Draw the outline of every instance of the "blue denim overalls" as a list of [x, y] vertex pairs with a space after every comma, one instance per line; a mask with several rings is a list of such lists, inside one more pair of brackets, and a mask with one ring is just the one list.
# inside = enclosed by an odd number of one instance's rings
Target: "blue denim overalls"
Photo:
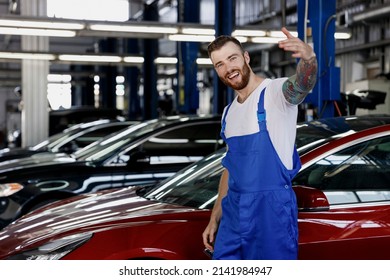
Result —
[[260, 131], [253, 134], [226, 138], [224, 134], [226, 118], [231, 103], [223, 116], [221, 134], [228, 146], [228, 151], [222, 162], [223, 166], [229, 171], [228, 192], [222, 201], [222, 217], [216, 237], [213, 259], [296, 259], [298, 246], [297, 208], [295, 194], [291, 186], [291, 180], [297, 173], [301, 166], [300, 160], [296, 149], [294, 149], [293, 162], [293, 170], [288, 170], [282, 163], [273, 146], [268, 133], [266, 123], [266, 114], [264, 108], [264, 101], [265, 89], [263, 89], [258, 103], [258, 119]]

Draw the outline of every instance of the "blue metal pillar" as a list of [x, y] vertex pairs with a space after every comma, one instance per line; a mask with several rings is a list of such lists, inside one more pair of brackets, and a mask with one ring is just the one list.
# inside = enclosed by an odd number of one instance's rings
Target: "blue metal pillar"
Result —
[[[235, 26], [235, 0], [215, 0], [215, 30], [216, 36], [225, 35], [231, 35]], [[226, 87], [220, 80], [216, 72], [214, 71], [213, 85], [214, 89], [213, 96], [213, 114], [222, 114], [224, 107], [234, 99], [234, 91], [230, 87]]]
[[[178, 65], [178, 74], [183, 76], [178, 78], [180, 82], [178, 85], [177, 107], [178, 111], [187, 114], [195, 114], [199, 106], [199, 91], [197, 85], [197, 75], [198, 69], [196, 59], [198, 58], [199, 46], [199, 42], [178, 42], [178, 49], [181, 51], [178, 52], [178, 63], [183, 65]], [[178, 5], [179, 21], [189, 23], [200, 23], [200, 1], [179, 1]], [[181, 11], [183, 12], [181, 17]]]
[[[74, 74], [72, 78], [73, 82], [72, 85], [72, 97], [71, 101], [73, 106], [94, 106], [94, 80], [92, 75], [94, 72], [94, 66], [90, 65], [71, 65], [70, 68]], [[77, 75], [78, 72], [81, 75]]]
[[[158, 40], [154, 39], [144, 39], [143, 42], [144, 59], [143, 70], [143, 84], [144, 88], [143, 97], [143, 119], [145, 120], [159, 117], [157, 109], [158, 105], [157, 78], [157, 68], [154, 62], [157, 56], [158, 52]], [[158, 6], [158, 1], [155, 1], [150, 4], [144, 4], [144, 21], [159, 21]]]
[[[318, 64], [318, 74], [316, 86], [311, 94], [306, 98], [305, 102], [310, 103], [317, 109], [317, 117], [333, 117], [335, 113], [334, 101], [340, 100], [340, 69], [335, 66], [335, 41], [334, 37], [335, 29], [336, 0], [312, 0], [308, 1], [302, 0], [298, 0], [298, 33], [300, 38], [304, 40], [304, 31], [305, 23], [312, 31], [312, 38], [315, 52], [317, 56]], [[308, 4], [308, 22], [305, 22], [305, 9], [306, 1]]]
[[[100, 66], [100, 72], [104, 74], [100, 78], [100, 93], [102, 97], [101, 100], [101, 106], [104, 108], [116, 108], [116, 77], [118, 73], [116, 66]], [[102, 53], [117, 53], [117, 38], [107, 38], [109, 39], [99, 40], [99, 51]]]
[[[142, 116], [141, 106], [140, 102], [141, 102], [139, 95], [139, 85], [140, 71], [138, 66], [130, 66], [125, 68], [125, 76], [128, 83], [129, 91], [128, 102], [129, 106], [128, 115], [128, 119], [134, 119], [132, 120], [140, 119]], [[133, 55], [133, 54], [138, 55], [140, 52], [139, 47], [139, 43], [138, 39], [126, 39], [126, 50], [128, 54]]]

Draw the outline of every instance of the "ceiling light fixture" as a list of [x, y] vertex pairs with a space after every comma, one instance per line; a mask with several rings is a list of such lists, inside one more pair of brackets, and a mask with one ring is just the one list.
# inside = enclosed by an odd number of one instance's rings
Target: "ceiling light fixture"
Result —
[[181, 30], [182, 33], [184, 34], [201, 35], [215, 35], [215, 30], [210, 28], [199, 28], [187, 27], [183, 27]]
[[179, 41], [196, 42], [210, 42], [214, 40], [215, 38], [215, 36], [207, 35], [198, 35], [180, 34], [176, 34], [172, 35], [169, 35], [168, 38], [169, 40], [174, 41]]
[[[274, 31], [270, 30], [272, 31], [268, 31], [267, 34], [269, 37], [278, 38], [283, 38], [281, 39], [287, 38], [285, 34], [281, 31], [276, 31], [276, 30]], [[298, 37], [298, 32], [296, 31], [289, 31], [292, 36], [297, 37]]]
[[235, 30], [232, 32], [232, 36], [236, 37], [239, 36], [259, 37], [265, 36], [267, 35], [266, 31], [260, 30], [241, 29], [237, 29], [239, 30]]
[[157, 64], [177, 64], [178, 60], [176, 57], [159, 57], [157, 58], [156, 58], [154, 62]]
[[24, 59], [39, 60], [55, 60], [56, 56], [52, 54], [36, 53], [26, 53], [6, 52], [0, 52], [0, 59], [13, 59], [20, 60]]
[[197, 64], [200, 65], [213, 65], [211, 59], [207, 58], [197, 58], [196, 61]]
[[27, 28], [49, 29], [55, 29], [76, 30], [80, 30], [85, 28], [85, 24], [81, 23], [63, 22], [44, 21], [42, 20], [27, 20], [5, 19], [0, 19], [0, 26], [12, 27]]
[[271, 44], [277, 44], [278, 42], [283, 40], [282, 38], [278, 37], [253, 37], [249, 39], [251, 40], [250, 41], [254, 43], [258, 43]]
[[96, 55], [76, 55], [65, 54], [61, 55], [58, 55], [58, 59], [61, 61], [65, 61], [82, 62], [95, 62], [114, 63], [118, 63], [122, 61], [122, 58], [119, 56]]
[[235, 37], [240, 43], [244, 43], [248, 42], [248, 38], [243, 36], [235, 36]]
[[73, 37], [77, 36], [75, 31], [67, 30], [45, 29], [27, 28], [5, 27], [0, 27], [0, 34], [9, 35], [16, 35], [37, 36], [42, 36], [63, 37]]
[[335, 32], [335, 36], [334, 34], [335, 39], [350, 39], [351, 37], [351, 33], [347, 32]]
[[177, 27], [168, 27], [156, 26], [128, 25], [122, 25], [116, 24], [118, 25], [110, 24], [90, 24], [89, 26], [90, 30], [99, 31], [123, 32], [145, 33], [171, 34], [175, 34], [179, 32]]
[[123, 61], [126, 63], [140, 64], [144, 63], [144, 59], [143, 57], [131, 56], [125, 56], [127, 57], [123, 57]]

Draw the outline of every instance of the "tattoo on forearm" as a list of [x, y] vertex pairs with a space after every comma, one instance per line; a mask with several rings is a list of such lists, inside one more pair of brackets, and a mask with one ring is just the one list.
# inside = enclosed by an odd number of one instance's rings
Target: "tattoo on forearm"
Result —
[[300, 89], [306, 92], [309, 92], [314, 86], [316, 81], [317, 71], [317, 61], [315, 57], [308, 61], [304, 61], [302, 58], [299, 62], [297, 66], [297, 75], [296, 82]]
[[317, 72], [317, 62], [316, 57], [308, 61], [300, 60], [297, 67], [296, 75], [291, 76], [283, 85], [283, 91], [286, 99], [289, 103], [294, 104], [300, 104], [307, 95], [314, 87], [316, 82]]

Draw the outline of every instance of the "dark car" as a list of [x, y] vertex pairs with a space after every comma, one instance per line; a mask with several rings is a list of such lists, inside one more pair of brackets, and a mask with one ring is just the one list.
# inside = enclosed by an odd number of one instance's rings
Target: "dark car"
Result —
[[[0, 232], [0, 259], [65, 259], [69, 260], [96, 259], [102, 260], [109, 259], [208, 259], [203, 252], [202, 233], [208, 223], [213, 205], [217, 195], [218, 184], [222, 171], [221, 160], [226, 152], [222, 149], [189, 166], [155, 186], [143, 187], [139, 186], [103, 191], [98, 193], [81, 195], [49, 205], [24, 216]], [[299, 259], [389, 259], [390, 237], [390, 118], [363, 117], [359, 118], [332, 118], [299, 125], [297, 135], [302, 167], [293, 182], [299, 209]]]
[[[96, 108], [92, 106], [77, 106], [67, 109], [53, 110], [49, 112], [49, 136], [55, 135], [72, 126], [82, 123], [90, 122], [98, 120], [107, 119], [113, 120], [124, 119], [123, 115], [121, 110], [116, 109], [112, 108]], [[21, 138], [22, 138], [20, 129], [15, 129], [17, 130], [10, 131], [8, 137], [8, 147], [16, 148], [21, 146]]]
[[107, 119], [105, 120], [100, 120], [84, 123], [77, 124], [70, 127], [61, 132], [55, 134], [51, 136], [46, 140], [43, 141], [32, 147], [24, 148], [6, 148], [0, 150], [0, 162], [27, 157], [41, 153], [62, 153], [71, 154], [97, 140], [114, 132], [136, 123], [136, 121], [129, 121], [111, 120]]
[[0, 164], [0, 225], [3, 227], [21, 215], [42, 205], [77, 194], [97, 191], [103, 189], [121, 187], [131, 185], [145, 185], [155, 183], [172, 175], [177, 171], [224, 146], [220, 136], [220, 117], [181, 116], [162, 118], [139, 123], [101, 139], [67, 157], [58, 155], [47, 157], [39, 155]]

